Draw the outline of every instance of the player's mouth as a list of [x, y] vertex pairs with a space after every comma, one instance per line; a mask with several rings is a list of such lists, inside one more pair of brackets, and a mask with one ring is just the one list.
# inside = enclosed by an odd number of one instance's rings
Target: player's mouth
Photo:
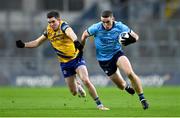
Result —
[[57, 27], [56, 26], [52, 26], [50, 27], [54, 30], [57, 30]]

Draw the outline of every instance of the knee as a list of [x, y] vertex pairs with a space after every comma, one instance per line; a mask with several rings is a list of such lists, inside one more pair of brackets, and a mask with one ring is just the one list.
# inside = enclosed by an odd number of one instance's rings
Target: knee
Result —
[[133, 77], [133, 73], [132, 72], [128, 72], [127, 75], [130, 79], [131, 78]]
[[84, 85], [89, 86], [91, 84], [88, 78], [84, 79], [82, 81]]
[[127, 74], [128, 78], [132, 80], [136, 78], [136, 74], [132, 71], [129, 71]]

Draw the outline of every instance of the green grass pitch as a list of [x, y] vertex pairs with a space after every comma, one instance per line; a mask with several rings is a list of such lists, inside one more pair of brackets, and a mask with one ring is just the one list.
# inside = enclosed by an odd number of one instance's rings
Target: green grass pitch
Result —
[[143, 110], [139, 101], [137, 95], [132, 96], [128, 94], [124, 91], [120, 91], [115, 87], [97, 88], [100, 97], [105, 106], [109, 107], [112, 110], [108, 111], [103, 111], [97, 110], [94, 101], [90, 97], [88, 93], [86, 98], [80, 98], [76, 96], [72, 96], [69, 91], [66, 87], [42, 88], [22, 88], [4, 87], [0, 87], [0, 117], [6, 116], [11, 117], [9, 116], [21, 117], [19, 116], [28, 117], [35, 117], [33, 116], [42, 117], [83, 117], [87, 116], [90, 117], [156, 117], [180, 117], [180, 87], [178, 87], [144, 88], [145, 95], [148, 100], [150, 104], [150, 108], [147, 110]]

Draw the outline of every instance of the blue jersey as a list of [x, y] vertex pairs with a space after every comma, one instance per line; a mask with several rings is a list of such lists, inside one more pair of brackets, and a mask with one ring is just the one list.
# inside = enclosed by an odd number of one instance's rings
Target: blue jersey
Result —
[[122, 47], [118, 39], [119, 39], [119, 35], [123, 32], [128, 32], [131, 30], [126, 25], [121, 22], [118, 22], [114, 21], [113, 26], [110, 30], [105, 30], [103, 26], [102, 22], [101, 22], [94, 24], [87, 29], [89, 35], [94, 36], [94, 41], [96, 48], [96, 56], [97, 60], [102, 61], [106, 61], [111, 59], [117, 52], [121, 50], [122, 52]]

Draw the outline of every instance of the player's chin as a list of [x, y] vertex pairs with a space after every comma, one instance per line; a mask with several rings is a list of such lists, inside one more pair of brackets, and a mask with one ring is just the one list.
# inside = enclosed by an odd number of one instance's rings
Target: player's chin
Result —
[[105, 28], [107, 30], [111, 30], [113, 28], [110, 26]]
[[57, 27], [50, 27], [54, 30], [57, 30], [59, 28]]
[[108, 27], [105, 27], [106, 30], [110, 30], [112, 28]]

